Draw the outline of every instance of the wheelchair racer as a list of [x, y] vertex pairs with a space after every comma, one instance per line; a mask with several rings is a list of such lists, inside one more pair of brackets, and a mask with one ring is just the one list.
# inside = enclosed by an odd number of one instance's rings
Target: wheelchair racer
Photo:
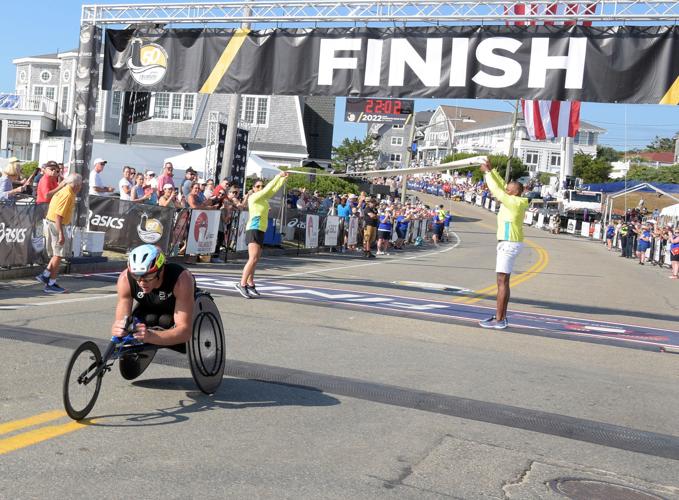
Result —
[[164, 254], [157, 246], [145, 244], [135, 248], [129, 253], [127, 269], [121, 272], [117, 281], [117, 302], [114, 322], [111, 330], [112, 336], [123, 337], [127, 335], [125, 328], [127, 318], [131, 316], [140, 321], [136, 326], [134, 338], [141, 342], [161, 346], [175, 346], [186, 343], [191, 337], [194, 302], [196, 290], [195, 280], [189, 270], [178, 264], [168, 263]]

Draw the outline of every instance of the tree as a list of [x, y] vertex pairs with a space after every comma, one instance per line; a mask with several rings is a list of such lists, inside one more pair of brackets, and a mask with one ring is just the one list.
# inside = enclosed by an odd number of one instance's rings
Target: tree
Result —
[[345, 138], [339, 146], [332, 148], [333, 160], [333, 170], [345, 172], [349, 170], [352, 172], [366, 170], [373, 166], [379, 154], [375, 147], [374, 141], [370, 136], [363, 140]]
[[584, 183], [597, 183], [608, 182], [612, 167], [610, 163], [599, 158], [592, 158], [590, 155], [582, 153], [578, 153], [574, 155], [573, 164], [574, 175], [582, 179]]
[[[309, 175], [301, 174], [290, 174], [286, 185], [288, 190], [305, 188], [309, 192], [318, 191], [322, 195], [327, 195], [331, 193], [336, 193], [343, 194], [352, 193], [357, 194], [359, 190], [357, 185], [354, 179], [346, 179], [335, 177], [317, 175], [312, 182], [312, 174], [319, 172], [323, 172], [322, 170], [305, 167], [301, 167], [294, 170], [309, 172]], [[288, 170], [287, 168], [279, 167], [283, 170]]]
[[[511, 180], [515, 180], [521, 177], [528, 175], [528, 168], [522, 163], [520, 159], [513, 157], [511, 161]], [[488, 155], [491, 166], [498, 171], [503, 179], [505, 174], [508, 157], [504, 155]], [[483, 175], [478, 167], [472, 167], [458, 170], [460, 175], [467, 175], [468, 172], [472, 172], [472, 180], [475, 182], [479, 181]], [[444, 158], [442, 163], [464, 159], [480, 155], [477, 153], [455, 153]]]
[[666, 167], [660, 167], [656, 168], [638, 164], [632, 164], [627, 174], [627, 180], [636, 180], [644, 182], [677, 183], [679, 183], [679, 164]]
[[610, 147], [598, 145], [597, 148], [597, 153], [596, 158], [604, 161], [611, 162], [618, 161], [622, 155], [621, 153]]
[[646, 148], [646, 150], [652, 152], [661, 152], [674, 151], [675, 145], [675, 139], [666, 137], [662, 138], [655, 136], [654, 140]]

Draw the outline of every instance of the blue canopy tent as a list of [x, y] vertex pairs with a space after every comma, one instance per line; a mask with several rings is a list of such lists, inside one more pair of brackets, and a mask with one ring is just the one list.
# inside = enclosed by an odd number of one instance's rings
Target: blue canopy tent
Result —
[[649, 192], [655, 192], [660, 191], [666, 193], [679, 193], [679, 184], [665, 183], [648, 183], [643, 181], [631, 180], [626, 182], [622, 181], [617, 182], [605, 183], [589, 184], [583, 185], [583, 190], [594, 191], [599, 191], [605, 193], [615, 193], [628, 191], [640, 185], [646, 185], [642, 188], [637, 189], [634, 191]]

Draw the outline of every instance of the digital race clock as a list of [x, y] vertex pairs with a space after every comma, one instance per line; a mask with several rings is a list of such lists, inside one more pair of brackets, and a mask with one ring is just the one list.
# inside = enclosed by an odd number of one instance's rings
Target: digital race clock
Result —
[[401, 99], [363, 98], [347, 98], [345, 116], [345, 121], [357, 123], [397, 123], [406, 124], [410, 122], [414, 109], [414, 101]]

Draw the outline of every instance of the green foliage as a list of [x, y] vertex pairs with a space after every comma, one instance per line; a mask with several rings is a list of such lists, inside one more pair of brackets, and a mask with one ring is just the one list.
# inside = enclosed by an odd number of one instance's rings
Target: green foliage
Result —
[[575, 176], [582, 178], [584, 183], [597, 183], [608, 182], [612, 167], [608, 161], [598, 158], [592, 158], [590, 155], [582, 153], [575, 153], [573, 161], [573, 171]]
[[[521, 177], [528, 175], [528, 168], [522, 163], [520, 159], [513, 157], [511, 161], [511, 174], [510, 179], [515, 180]], [[507, 155], [488, 155], [492, 167], [498, 170], [499, 174], [504, 178], [508, 159]], [[477, 153], [455, 153], [444, 158], [442, 163], [464, 159], [480, 155]], [[470, 170], [472, 173], [472, 180], [477, 183], [483, 176], [478, 166], [471, 168], [458, 170], [459, 175], [466, 175]]]
[[553, 174], [545, 172], [541, 172], [538, 177], [540, 183], [544, 185], [549, 185], [552, 177], [556, 176], [556, 174]]
[[30, 176], [38, 166], [38, 162], [36, 161], [30, 161], [32, 162], [28, 162], [21, 164], [21, 168], [22, 178], [26, 178], [30, 177]]
[[610, 162], [618, 161], [622, 157], [622, 153], [621, 153], [610, 147], [599, 145], [597, 148], [597, 154], [595, 158]]
[[[286, 184], [288, 190], [305, 188], [309, 192], [319, 191], [320, 195], [326, 195], [332, 193], [337, 193], [341, 194], [348, 193], [353, 193], [358, 194], [358, 188], [356, 184], [343, 178], [320, 175], [316, 176], [314, 182], [310, 182], [310, 175], [300, 174], [290, 174]], [[306, 167], [295, 167], [294, 170], [308, 172], [312, 174], [316, 172], [324, 173], [323, 170]], [[287, 168], [279, 167], [283, 170], [287, 170]]]
[[628, 172], [627, 177], [628, 180], [636, 180], [644, 182], [675, 183], [679, 183], [679, 164], [665, 167], [660, 167], [656, 168], [638, 164], [632, 164]]
[[655, 136], [654, 140], [646, 147], [646, 151], [653, 152], [661, 152], [674, 151], [675, 145], [675, 139], [671, 138]]
[[379, 154], [375, 147], [374, 141], [370, 136], [363, 140], [345, 138], [341, 144], [337, 147], [332, 147], [333, 163], [333, 168], [335, 171], [346, 172], [348, 169], [352, 171], [365, 170], [373, 166]]

